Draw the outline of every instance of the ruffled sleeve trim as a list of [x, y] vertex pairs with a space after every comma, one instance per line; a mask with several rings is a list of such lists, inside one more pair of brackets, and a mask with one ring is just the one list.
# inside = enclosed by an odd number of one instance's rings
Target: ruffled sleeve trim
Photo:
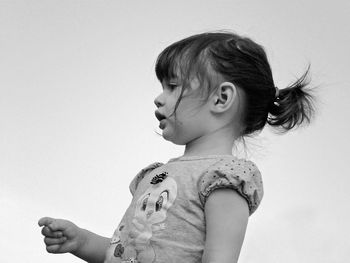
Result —
[[254, 213], [262, 200], [263, 194], [263, 185], [260, 172], [254, 163], [243, 159], [233, 158], [231, 160], [223, 159], [213, 165], [203, 174], [198, 182], [199, 195], [203, 208], [206, 201], [209, 196], [214, 190], [222, 188], [229, 188], [238, 192], [248, 203], [250, 215]]
[[132, 195], [134, 195], [135, 192], [140, 181], [151, 171], [163, 165], [163, 163], [158, 162], [154, 162], [156, 163], [153, 163], [144, 168], [139, 172], [137, 174], [133, 179], [130, 184], [129, 187], [129, 189]]

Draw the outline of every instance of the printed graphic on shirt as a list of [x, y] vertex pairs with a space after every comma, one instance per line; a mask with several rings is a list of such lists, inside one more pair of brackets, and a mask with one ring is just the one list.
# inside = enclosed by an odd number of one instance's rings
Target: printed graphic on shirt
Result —
[[163, 173], [154, 177], [150, 183], [150, 187], [143, 193], [137, 201], [135, 211], [134, 217], [128, 229], [124, 225], [123, 221], [119, 226], [115, 232], [111, 241], [111, 245], [114, 249], [113, 260], [108, 262], [135, 262], [150, 263], [154, 261], [155, 257], [155, 252], [150, 242], [151, 238], [155, 232], [160, 231], [166, 228], [165, 221], [167, 217], [167, 211], [173, 204], [177, 195], [177, 182], [172, 178], [167, 176], [167, 173]]

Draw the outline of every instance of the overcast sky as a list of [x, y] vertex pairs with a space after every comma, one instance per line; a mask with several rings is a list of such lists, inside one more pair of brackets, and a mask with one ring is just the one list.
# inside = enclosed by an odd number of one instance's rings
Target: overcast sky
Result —
[[154, 74], [155, 58], [166, 46], [184, 37], [210, 30], [227, 29], [249, 36], [266, 48], [276, 85], [280, 88], [284, 88], [302, 74], [310, 61], [313, 85], [318, 87], [319, 104], [316, 118], [310, 126], [282, 136], [275, 135], [268, 129], [249, 143], [247, 157], [257, 164], [263, 174], [265, 194], [262, 204], [250, 220], [240, 259], [241, 263], [275, 263], [347, 262], [350, 256], [348, 246], [350, 230], [349, 193], [350, 133], [349, 116], [350, 6], [349, 1], [233, 1], [216, 0], [212, 1], [158, 1], [22, 0], [0, 0], [0, 252], [0, 262], [43, 262], [47, 263], [82, 262], [70, 255], [51, 255], [46, 252], [37, 222], [40, 217], [47, 216], [70, 219], [80, 226], [106, 236], [112, 235], [130, 202], [129, 183], [139, 170], [155, 161], [165, 162], [182, 154], [183, 148], [171, 144], [157, 135], [158, 123], [154, 116], [154, 97], [162, 90]]

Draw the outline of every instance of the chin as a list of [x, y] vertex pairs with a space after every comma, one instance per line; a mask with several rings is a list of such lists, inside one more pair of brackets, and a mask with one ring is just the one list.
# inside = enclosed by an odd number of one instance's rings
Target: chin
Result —
[[168, 134], [164, 132], [163, 133], [162, 135], [164, 139], [170, 142], [171, 142], [176, 145], [186, 145], [187, 142], [180, 138], [177, 138], [173, 136], [170, 135], [172, 134]]

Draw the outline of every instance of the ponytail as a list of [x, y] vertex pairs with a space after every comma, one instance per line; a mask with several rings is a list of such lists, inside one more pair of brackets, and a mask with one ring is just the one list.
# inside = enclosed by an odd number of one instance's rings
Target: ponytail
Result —
[[310, 88], [307, 88], [310, 82], [309, 77], [310, 64], [305, 73], [298, 79], [293, 83], [284, 89], [280, 89], [278, 96], [275, 100], [271, 105], [268, 116], [267, 123], [272, 126], [281, 133], [284, 133], [292, 129], [296, 126], [300, 126], [301, 124], [305, 123], [309, 124], [314, 114], [315, 109], [314, 106], [314, 102], [315, 98]]

